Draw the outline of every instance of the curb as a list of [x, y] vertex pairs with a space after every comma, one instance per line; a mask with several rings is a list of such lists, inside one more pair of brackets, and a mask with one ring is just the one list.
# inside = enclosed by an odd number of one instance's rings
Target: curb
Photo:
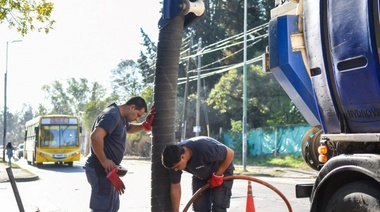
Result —
[[[26, 177], [17, 177], [13, 178], [15, 179], [15, 182], [27, 182], [34, 181], [39, 179], [39, 176], [35, 175], [36, 176]], [[6, 183], [11, 181], [8, 179], [1, 182], [2, 183]]]
[[[39, 179], [39, 176], [34, 173], [31, 172], [27, 169], [26, 169], [21, 166], [17, 167], [12, 167], [12, 174], [15, 181], [16, 182], [24, 182], [35, 181]], [[5, 164], [1, 163], [0, 166], [0, 183], [5, 183], [10, 182], [10, 180], [8, 174], [6, 170], [8, 166]]]
[[301, 170], [292, 168], [276, 167], [269, 167], [253, 166], [249, 166], [247, 170], [248, 171], [242, 171], [242, 167], [235, 169], [235, 175], [243, 175], [257, 177], [272, 177], [276, 178], [280, 177], [287, 178], [311, 179], [318, 177], [317, 176], [317, 171]]

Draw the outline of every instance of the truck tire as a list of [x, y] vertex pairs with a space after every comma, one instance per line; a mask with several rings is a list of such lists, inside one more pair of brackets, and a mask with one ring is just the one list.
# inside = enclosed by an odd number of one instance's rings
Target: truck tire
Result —
[[324, 211], [329, 212], [349, 211], [352, 212], [365, 212], [380, 211], [380, 188], [379, 184], [375, 185], [375, 184], [368, 181], [357, 181], [349, 183], [343, 186], [334, 193], [328, 202], [326, 206]]

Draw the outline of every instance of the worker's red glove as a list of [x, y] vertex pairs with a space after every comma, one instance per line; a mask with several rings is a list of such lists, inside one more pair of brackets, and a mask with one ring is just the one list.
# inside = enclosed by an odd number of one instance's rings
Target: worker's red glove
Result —
[[118, 192], [119, 194], [120, 195], [124, 193], [125, 187], [124, 183], [121, 180], [117, 173], [116, 167], [112, 169], [112, 171], [107, 174], [107, 179], [110, 180], [110, 181], [114, 186]]
[[212, 176], [208, 181], [208, 184], [209, 182], [211, 188], [217, 187], [223, 184], [223, 181], [224, 175], [218, 176], [217, 174], [216, 176], [214, 172]]
[[151, 131], [152, 125], [152, 123], [154, 119], [155, 113], [156, 115], [156, 111], [154, 106], [152, 106], [149, 114], [146, 118], [146, 119], [142, 124], [144, 131]]

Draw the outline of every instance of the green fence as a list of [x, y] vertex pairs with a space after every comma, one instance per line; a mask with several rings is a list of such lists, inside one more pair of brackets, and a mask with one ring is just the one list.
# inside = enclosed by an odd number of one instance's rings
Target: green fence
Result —
[[[273, 154], [302, 156], [301, 149], [302, 144], [302, 139], [306, 131], [310, 129], [310, 125], [299, 125], [295, 126], [288, 126], [264, 129], [262, 128], [257, 129], [247, 132], [247, 154], [252, 156], [263, 155], [275, 155]], [[222, 138], [223, 143], [230, 147], [234, 148], [240, 148], [239, 153], [241, 150], [241, 142], [242, 144], [241, 134], [235, 135], [233, 136], [229, 133], [223, 133]]]

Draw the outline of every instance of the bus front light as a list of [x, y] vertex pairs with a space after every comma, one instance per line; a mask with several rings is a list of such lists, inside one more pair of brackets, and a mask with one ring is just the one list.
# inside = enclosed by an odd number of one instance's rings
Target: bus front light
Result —
[[77, 152], [72, 153], [71, 156], [76, 156], [80, 154], [78, 150]]

